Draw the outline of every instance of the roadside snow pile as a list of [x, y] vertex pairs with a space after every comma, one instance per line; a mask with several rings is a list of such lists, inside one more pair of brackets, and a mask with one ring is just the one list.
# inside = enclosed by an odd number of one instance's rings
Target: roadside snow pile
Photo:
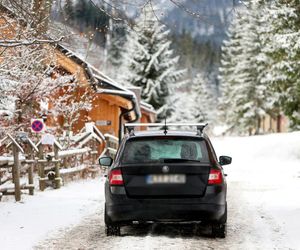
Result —
[[[252, 223], [257, 223], [262, 218], [268, 221], [271, 230], [282, 232], [282, 238], [277, 240], [281, 241], [284, 245], [294, 249], [300, 249], [299, 227], [300, 215], [300, 196], [298, 193], [300, 189], [300, 132], [294, 132], [285, 134], [274, 134], [261, 136], [214, 139], [213, 142], [218, 155], [228, 155], [233, 157], [233, 164], [228, 166], [224, 166], [225, 171], [228, 175], [228, 185], [234, 182], [239, 182], [240, 192], [241, 197], [250, 208], [251, 210], [259, 212], [261, 218], [258, 218]], [[262, 231], [266, 229], [258, 226]]]
[[75, 183], [71, 183], [58, 190], [47, 190], [44, 192], [38, 192], [33, 196], [22, 195], [23, 202], [16, 203], [12, 200], [0, 202], [0, 235], [1, 249], [9, 250], [10, 249], [30, 249], [41, 240], [56, 232], [61, 228], [69, 227], [78, 223], [86, 216], [94, 213], [102, 208], [103, 190], [103, 179], [99, 177], [94, 180], [89, 180], [79, 181]]

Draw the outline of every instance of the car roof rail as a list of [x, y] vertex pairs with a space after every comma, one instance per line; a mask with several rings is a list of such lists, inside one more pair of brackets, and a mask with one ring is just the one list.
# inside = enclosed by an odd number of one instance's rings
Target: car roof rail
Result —
[[209, 123], [127, 123], [123, 125], [126, 131], [126, 128], [129, 134], [130, 135], [134, 135], [135, 128], [139, 127], [160, 128], [162, 128], [159, 130], [164, 130], [164, 132], [166, 135], [168, 131], [168, 127], [196, 127], [197, 131], [197, 135], [203, 136], [203, 131], [208, 124]]

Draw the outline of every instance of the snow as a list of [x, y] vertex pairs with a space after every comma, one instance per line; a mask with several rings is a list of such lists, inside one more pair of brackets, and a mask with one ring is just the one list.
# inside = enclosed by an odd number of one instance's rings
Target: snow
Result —
[[126, 227], [122, 228], [122, 237], [106, 237], [104, 232], [103, 211], [104, 196], [103, 191], [103, 179], [87, 180], [67, 185], [58, 190], [48, 190], [44, 192], [37, 192], [35, 196], [22, 195], [23, 203], [16, 203], [11, 200], [0, 202], [0, 235], [1, 249], [30, 249], [34, 247], [41, 249], [124, 249], [194, 249], [198, 248], [207, 249], [300, 249], [299, 227], [300, 215], [300, 196], [296, 194], [300, 187], [300, 132], [287, 133], [248, 137], [224, 137], [212, 138], [212, 142], [218, 155], [228, 155], [233, 157], [232, 165], [224, 166], [228, 184], [228, 235], [226, 239], [214, 239], [204, 236], [194, 236], [192, 227], [185, 226], [161, 225]]
[[[58, 156], [61, 157], [65, 157], [73, 155], [80, 154], [88, 153], [88, 152], [92, 150], [88, 147], [85, 148], [73, 149], [72, 149], [58, 152]], [[54, 155], [52, 154], [54, 153], [50, 154], [50, 155]]]
[[61, 175], [65, 174], [77, 172], [88, 168], [86, 165], [80, 165], [78, 166], [66, 169], [62, 169], [60, 170], [60, 174], [63, 174]]
[[[0, 156], [0, 165], [4, 165], [8, 163], [11, 164], [14, 162], [14, 157], [12, 156]], [[21, 162], [25, 160], [25, 159], [24, 155], [20, 155], [19, 158], [19, 159]]]
[[[246, 205], [253, 210], [259, 210], [264, 218], [270, 222], [272, 226], [282, 234], [280, 243], [291, 249], [299, 249], [300, 245], [299, 232], [300, 210], [300, 196], [296, 194], [296, 190], [300, 190], [300, 132], [293, 132], [295, 133], [279, 134], [240, 138], [239, 137], [233, 138], [217, 139], [213, 140], [217, 153], [233, 156], [233, 165], [223, 167], [228, 175], [229, 185], [233, 182], [239, 182], [241, 186], [240, 194]], [[264, 225], [258, 225], [257, 230], [263, 233], [265, 230]], [[270, 241], [270, 245], [267, 249], [271, 249], [274, 243]], [[252, 222], [257, 224], [257, 221]]]
[[102, 207], [103, 193], [103, 180], [98, 177], [94, 180], [87, 180], [69, 184], [58, 190], [47, 190], [44, 192], [38, 192], [33, 196], [22, 195], [23, 201], [18, 203], [12, 201], [12, 200], [0, 202], [0, 209], [1, 213], [0, 220], [0, 235], [1, 249], [30, 249], [42, 239], [48, 237], [59, 229], [71, 226], [79, 223], [82, 218], [90, 214], [94, 213]]

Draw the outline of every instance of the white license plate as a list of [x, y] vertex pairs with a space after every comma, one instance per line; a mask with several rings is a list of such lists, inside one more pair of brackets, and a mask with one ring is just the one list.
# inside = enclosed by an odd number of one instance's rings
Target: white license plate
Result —
[[166, 174], [162, 175], [148, 175], [146, 178], [147, 185], [148, 184], [168, 184], [173, 183], [178, 184], [182, 184], [186, 183], [186, 176], [182, 174]]

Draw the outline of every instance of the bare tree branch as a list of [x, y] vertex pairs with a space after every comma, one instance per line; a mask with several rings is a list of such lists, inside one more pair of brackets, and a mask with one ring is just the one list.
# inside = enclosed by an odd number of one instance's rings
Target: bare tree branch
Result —
[[0, 40], [0, 47], [14, 47], [25, 46], [41, 44], [55, 44], [63, 40], [64, 38], [63, 36], [58, 39], [54, 40], [50, 39], [41, 39], [23, 40]]

